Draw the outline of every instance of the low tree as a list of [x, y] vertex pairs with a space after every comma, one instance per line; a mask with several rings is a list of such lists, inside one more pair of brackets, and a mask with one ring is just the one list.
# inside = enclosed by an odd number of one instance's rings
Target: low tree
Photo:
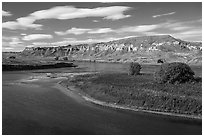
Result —
[[166, 60], [164, 59], [159, 59], [158, 58], [157, 63], [166, 63]]
[[155, 81], [159, 83], [169, 83], [173, 84], [178, 83], [185, 83], [185, 82], [194, 80], [194, 74], [195, 74], [187, 64], [179, 62], [174, 62], [172, 63], [163, 63], [157, 71], [155, 72], [154, 77]]
[[129, 66], [129, 73], [127, 74], [132, 75], [136, 75], [140, 74], [141, 67], [142, 66], [138, 63], [131, 62]]
[[63, 60], [66, 60], [64, 61], [68, 60], [68, 57], [63, 57]]
[[14, 56], [9, 56], [8, 59], [16, 59], [16, 57]]
[[59, 56], [58, 56], [53, 59], [58, 60], [59, 60]]

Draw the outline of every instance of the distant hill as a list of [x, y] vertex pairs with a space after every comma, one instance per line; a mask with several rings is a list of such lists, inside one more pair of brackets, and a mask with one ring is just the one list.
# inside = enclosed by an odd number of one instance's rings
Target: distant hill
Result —
[[134, 37], [117, 40], [113, 40], [113, 41], [90, 44], [69, 45], [65, 46], [53, 47], [35, 47], [25, 48], [20, 55], [24, 56], [28, 56], [55, 57], [57, 56], [62, 57], [67, 56], [71, 60], [76, 60], [110, 62], [131, 62], [133, 61], [141, 63], [157, 63], [157, 59], [162, 59], [168, 62], [180, 61], [191, 64], [202, 64], [202, 42], [189, 42], [177, 39], [169, 35], [158, 35], [154, 36], [150, 36]]

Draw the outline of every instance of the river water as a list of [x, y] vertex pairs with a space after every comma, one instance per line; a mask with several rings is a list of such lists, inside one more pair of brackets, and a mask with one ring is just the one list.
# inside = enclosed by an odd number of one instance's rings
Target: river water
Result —
[[[80, 68], [66, 68], [43, 70], [27, 71], [3, 72], [2, 77], [3, 82], [2, 87], [2, 133], [5, 134], [47, 134], [45, 135], [54, 134], [78, 134], [76, 135], [85, 134], [114, 134], [118, 135], [133, 134], [141, 135], [148, 134], [148, 135], [163, 134], [167, 135], [172, 134], [176, 135], [179, 134], [202, 134], [202, 125], [201, 120], [192, 120], [183, 118], [173, 117], [147, 113], [116, 109], [100, 106], [87, 102], [79, 97], [75, 97], [64, 90], [61, 90], [56, 83], [64, 79], [63, 77], [59, 78], [52, 78], [42, 77], [49, 73], [61, 73], [84, 72], [90, 71], [92, 72], [97, 71], [109, 73], [116, 72], [127, 72], [127, 64], [94, 63], [77, 63]], [[142, 72], [153, 72], [158, 66], [143, 66]], [[202, 71], [201, 67], [193, 67], [193, 69], [196, 73], [197, 76], [201, 75]]]

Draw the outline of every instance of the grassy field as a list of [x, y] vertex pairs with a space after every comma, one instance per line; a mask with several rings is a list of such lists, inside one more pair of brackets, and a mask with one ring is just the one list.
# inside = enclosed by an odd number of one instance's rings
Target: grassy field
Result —
[[193, 83], [187, 83], [175, 85], [169, 84], [159, 84], [153, 81], [153, 74], [143, 74], [136, 76], [130, 76], [125, 73], [104, 74], [101, 73], [97, 74], [92, 74], [80, 76], [77, 76], [69, 82], [80, 88], [84, 93], [98, 100], [116, 104], [120, 105], [135, 106], [142, 109], [149, 110], [164, 112], [169, 112], [174, 113], [191, 115], [196, 116], [201, 116], [202, 112], [202, 85], [201, 78], [198, 78], [198, 81]]

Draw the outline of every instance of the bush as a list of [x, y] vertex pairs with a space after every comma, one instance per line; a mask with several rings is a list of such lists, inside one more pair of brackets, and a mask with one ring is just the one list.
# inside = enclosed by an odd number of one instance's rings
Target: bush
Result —
[[160, 66], [160, 69], [156, 72], [155, 73], [154, 78], [156, 82], [161, 83], [169, 83], [173, 84], [178, 83], [184, 83], [189, 81], [194, 80], [194, 76], [193, 75], [195, 74], [187, 64], [178, 62], [173, 62], [175, 63], [165, 63]]
[[58, 56], [53, 59], [58, 60], [59, 60], [59, 56]]
[[164, 59], [159, 59], [158, 58], [157, 63], [166, 63], [166, 60]]
[[64, 61], [68, 60], [68, 57], [63, 57], [63, 60], [66, 60]]
[[6, 58], [10, 59], [15, 59], [17, 57], [13, 56], [10, 56]]
[[141, 66], [139, 63], [132, 63], [134, 62], [130, 63], [129, 70], [129, 75], [136, 75], [140, 74]]

